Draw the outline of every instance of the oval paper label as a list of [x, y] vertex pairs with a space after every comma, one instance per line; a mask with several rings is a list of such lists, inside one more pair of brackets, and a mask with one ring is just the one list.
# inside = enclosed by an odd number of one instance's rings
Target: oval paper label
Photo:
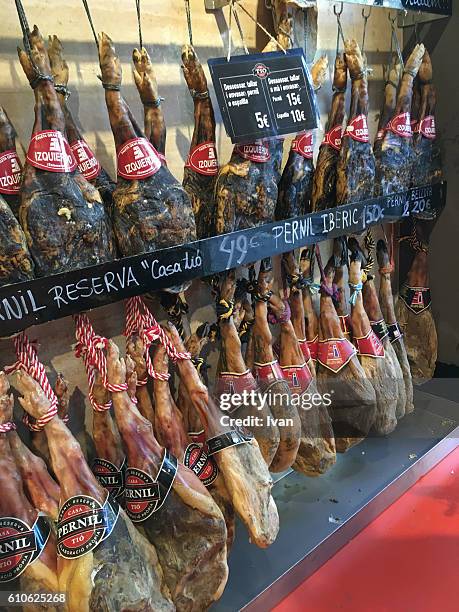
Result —
[[99, 483], [115, 498], [120, 496], [124, 490], [124, 479], [126, 468], [125, 460], [119, 470], [113, 463], [101, 458], [95, 458], [91, 468]]
[[408, 138], [412, 137], [411, 117], [409, 112], [408, 112], [397, 115], [388, 123], [387, 129], [391, 131], [395, 134], [401, 137]]
[[366, 115], [362, 114], [352, 119], [346, 128], [346, 135], [348, 135], [352, 138], [357, 141], [366, 143], [369, 142], [369, 133], [368, 128], [367, 119]]
[[139, 180], [147, 178], [154, 175], [161, 167], [161, 161], [156, 151], [149, 141], [145, 138], [136, 138], [128, 141], [119, 148], [117, 155], [118, 175], [129, 180]]
[[236, 145], [234, 151], [240, 156], [245, 159], [259, 163], [264, 163], [270, 160], [271, 157], [269, 149], [267, 145], [263, 143], [254, 143], [250, 144]]
[[292, 150], [298, 153], [307, 159], [312, 159], [313, 157], [314, 141], [313, 136], [313, 132], [309, 131], [304, 133], [298, 134], [295, 138], [292, 143]]
[[424, 118], [420, 123], [418, 127], [418, 131], [426, 138], [432, 140], [436, 139], [436, 130], [435, 119], [433, 115], [429, 115]]
[[101, 165], [94, 155], [88, 144], [83, 140], [78, 140], [71, 144], [71, 149], [73, 152], [78, 165], [78, 168], [81, 174], [89, 181], [97, 177], [101, 171]]
[[53, 130], [45, 130], [34, 134], [30, 142], [27, 154], [27, 161], [33, 166], [42, 170], [59, 173], [67, 173], [72, 172], [76, 169], [77, 164], [69, 144], [61, 132]]
[[330, 146], [337, 151], [340, 151], [341, 147], [342, 139], [342, 125], [337, 125], [324, 135], [324, 139], [322, 143]]
[[194, 443], [189, 444], [185, 450], [183, 462], [185, 466], [192, 470], [206, 487], [210, 486], [216, 479], [218, 477], [219, 471], [214, 459], [206, 453], [205, 445], [193, 442]]
[[185, 166], [200, 174], [208, 176], [214, 176], [218, 174], [218, 163], [215, 143], [211, 142], [206, 142], [194, 147], [191, 151], [187, 159]]
[[113, 530], [119, 515], [119, 507], [116, 502], [108, 498], [104, 505], [92, 497], [84, 495], [70, 497], [60, 508], [57, 525], [57, 552], [62, 557], [71, 559], [80, 557], [95, 549], [101, 541], [108, 537]]
[[44, 516], [39, 515], [32, 529], [23, 521], [13, 517], [4, 517], [0, 518], [0, 583], [8, 582], [15, 579], [26, 570], [26, 568], [38, 558], [46, 545], [48, 541], [51, 530], [48, 520]]
[[16, 151], [11, 150], [0, 153], [0, 193], [9, 194], [19, 194], [22, 170], [20, 161]]

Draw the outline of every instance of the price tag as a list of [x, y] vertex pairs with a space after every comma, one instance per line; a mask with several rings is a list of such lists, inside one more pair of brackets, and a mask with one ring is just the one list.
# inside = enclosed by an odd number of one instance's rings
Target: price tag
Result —
[[296, 133], [316, 128], [318, 123], [318, 109], [310, 75], [307, 67], [302, 49], [293, 49], [286, 53], [278, 52], [238, 56], [234, 57], [228, 62], [226, 58], [216, 58], [208, 61], [218, 103], [226, 130], [233, 143], [244, 143], [285, 134]]

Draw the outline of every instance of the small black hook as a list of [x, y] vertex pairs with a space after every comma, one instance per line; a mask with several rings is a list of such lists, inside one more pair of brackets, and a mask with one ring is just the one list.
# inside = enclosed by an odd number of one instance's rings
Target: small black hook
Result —
[[340, 11], [338, 12], [336, 8], [336, 5], [333, 6], [333, 9], [335, 16], [340, 17], [343, 12], [343, 2], [340, 2]]

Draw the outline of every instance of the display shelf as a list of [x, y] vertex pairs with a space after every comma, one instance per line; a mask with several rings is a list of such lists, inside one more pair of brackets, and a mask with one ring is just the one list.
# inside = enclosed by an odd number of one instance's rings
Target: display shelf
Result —
[[25, 282], [0, 287], [0, 337], [9, 336], [31, 326], [85, 311], [147, 292], [183, 286], [195, 278], [204, 277], [258, 261], [263, 258], [343, 235], [358, 234], [374, 225], [391, 222], [430, 211], [439, 211], [446, 203], [446, 182], [412, 189], [405, 192], [371, 199], [303, 216], [217, 236], [182, 245], [117, 260], [107, 263]]
[[347, 543], [420, 478], [458, 445], [459, 428], [458, 403], [415, 389], [415, 412], [399, 421], [397, 428], [391, 435], [383, 437], [370, 437], [346, 453], [338, 456], [336, 465], [320, 478], [309, 478], [293, 471], [275, 484], [273, 490], [280, 517], [280, 531], [276, 541], [270, 548], [262, 550], [249, 543], [246, 530], [242, 524], [238, 524], [235, 543], [229, 558], [230, 578], [222, 598], [210, 609], [214, 612], [263, 612], [271, 609]]

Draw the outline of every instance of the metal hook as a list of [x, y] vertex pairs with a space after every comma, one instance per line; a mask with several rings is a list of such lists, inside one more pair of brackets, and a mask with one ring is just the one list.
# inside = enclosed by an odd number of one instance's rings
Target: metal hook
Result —
[[339, 18], [343, 12], [343, 2], [340, 2], [340, 10], [341, 11], [337, 12], [336, 5], [333, 6], [333, 9], [335, 16]]

